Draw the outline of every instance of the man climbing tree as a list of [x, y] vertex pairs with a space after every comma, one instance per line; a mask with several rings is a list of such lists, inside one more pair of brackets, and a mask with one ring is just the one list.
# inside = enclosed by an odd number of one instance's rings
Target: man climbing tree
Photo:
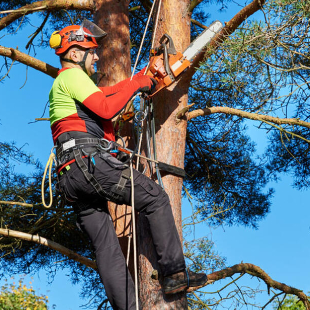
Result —
[[[191, 287], [204, 285], [207, 281], [207, 276], [186, 270], [182, 247], [175, 225], [168, 196], [160, 186], [136, 170], [131, 170], [128, 164], [120, 161], [122, 152], [118, 149], [115, 140], [112, 120], [124, 107], [136, 92], [150, 93], [155, 86], [155, 80], [141, 72], [134, 76], [132, 80], [127, 79], [111, 87], [98, 88], [90, 78], [95, 73], [94, 66], [99, 59], [96, 53], [97, 42], [107, 34], [94, 24], [85, 19], [81, 25], [72, 25], [53, 33], [50, 39], [50, 44], [56, 51], [62, 66], [50, 92], [50, 121], [57, 154], [57, 167], [61, 192], [65, 195], [68, 205], [72, 204], [78, 216], [78, 224], [89, 236], [95, 248], [97, 267], [110, 303], [114, 309], [125, 309], [132, 310], [140, 308], [135, 297], [134, 285], [126, 266], [125, 258], [122, 254], [107, 207], [107, 201], [134, 206], [137, 211], [143, 212], [148, 220], [159, 263], [164, 280], [163, 287], [165, 294], [175, 294]], [[134, 198], [130, 187], [134, 187]]]

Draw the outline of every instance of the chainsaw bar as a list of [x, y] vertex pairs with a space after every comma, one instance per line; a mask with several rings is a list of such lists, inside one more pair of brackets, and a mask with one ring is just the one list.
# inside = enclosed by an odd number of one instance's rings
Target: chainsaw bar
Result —
[[208, 44], [216, 34], [218, 31], [222, 29], [223, 25], [220, 21], [215, 21], [196, 38], [188, 47], [183, 53], [184, 58], [185, 58], [190, 61]]
[[201, 52], [204, 47], [209, 44], [218, 31], [222, 29], [223, 25], [220, 21], [215, 21], [194, 40], [183, 53], [175, 51], [175, 50], [172, 38], [166, 34], [160, 39], [161, 46], [153, 51], [157, 51], [158, 55], [155, 53], [151, 56], [146, 75], [147, 74], [157, 81], [155, 88], [148, 98], [151, 98], [161, 90], [169, 86], [175, 82], [176, 78], [190, 66], [193, 59], [197, 54]]

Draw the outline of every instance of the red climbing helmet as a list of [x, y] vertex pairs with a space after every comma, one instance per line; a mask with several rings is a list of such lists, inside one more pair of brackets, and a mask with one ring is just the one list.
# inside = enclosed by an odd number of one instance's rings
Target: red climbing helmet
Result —
[[56, 55], [60, 55], [67, 51], [71, 46], [79, 46], [88, 49], [95, 48], [99, 47], [98, 46], [97, 40], [107, 35], [102, 29], [93, 23], [86, 19], [84, 19], [81, 25], [74, 25], [68, 26], [59, 31], [54, 31], [52, 35], [49, 42], [51, 48], [55, 49]]

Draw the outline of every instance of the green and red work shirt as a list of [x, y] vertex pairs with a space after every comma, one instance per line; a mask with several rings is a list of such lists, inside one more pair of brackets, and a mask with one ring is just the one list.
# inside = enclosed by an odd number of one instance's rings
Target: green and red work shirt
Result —
[[108, 140], [115, 141], [113, 125], [111, 120], [122, 110], [129, 101], [140, 89], [140, 85], [137, 81], [137, 77], [142, 76], [144, 71], [139, 72], [132, 80], [127, 79], [111, 87], [97, 87], [85, 72], [78, 68], [63, 68], [58, 73], [58, 75], [54, 82], [49, 95], [50, 109], [50, 122], [54, 144], [58, 137], [63, 133], [71, 131], [76, 131], [88, 133], [99, 138], [104, 138]]

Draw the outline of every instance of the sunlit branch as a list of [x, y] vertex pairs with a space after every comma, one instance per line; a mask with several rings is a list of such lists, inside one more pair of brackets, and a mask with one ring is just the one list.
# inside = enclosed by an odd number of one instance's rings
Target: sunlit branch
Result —
[[25, 207], [34, 207], [37, 205], [25, 203], [20, 202], [6, 201], [0, 201], [0, 204], [16, 205], [19, 205]]
[[[0, 204], [10, 205], [14, 205], [24, 207], [34, 208], [37, 209], [46, 210], [46, 208], [40, 204], [31, 204], [19, 202], [11, 201], [0, 201]], [[50, 211], [71, 211], [74, 210], [69, 208], [63, 209], [65, 208], [49, 208]]]
[[[30, 11], [30, 10], [24, 9], [18, 9], [14, 10], [10, 10], [0, 11], [1, 16], [2, 14], [19, 13], [26, 13]], [[38, 11], [40, 11], [46, 9], [46, 5], [42, 6], [39, 6], [35, 8], [34, 7], [31, 11], [33, 12]]]
[[44, 10], [48, 12], [54, 11], [62, 9], [71, 10], [85, 10], [92, 11], [96, 8], [93, 0], [82, 0], [78, 1], [74, 0], [51, 0], [49, 1], [38, 1], [24, 6], [16, 10], [4, 17], [0, 21], [0, 30], [6, 27], [22, 16], [30, 14], [39, 10]]
[[191, 18], [191, 23], [196, 25], [200, 27], [200, 28], [207, 29], [205, 28], [209, 28], [196, 20], [192, 19]]
[[26, 54], [19, 51], [17, 49], [0, 46], [0, 55], [7, 57], [20, 62], [35, 69], [47, 74], [54, 78], [57, 76], [57, 73], [59, 69], [54, 67]]
[[[187, 114], [186, 119], [189, 120], [201, 116], [212, 115], [210, 114], [220, 113], [239, 116], [244, 118], [272, 123], [280, 125], [286, 124], [291, 125], [296, 125], [308, 128], [310, 128], [310, 123], [294, 118], [280, 118], [271, 116], [247, 112], [237, 109], [226, 107], [211, 107], [209, 108], [199, 109], [192, 111]], [[183, 110], [181, 116], [184, 112]]]
[[189, 12], [193, 12], [193, 10], [204, 0], [192, 0], [189, 6], [188, 11]]
[[[308, 299], [306, 294], [302, 291], [293, 287], [287, 285], [274, 280], [264, 271], [259, 267], [252, 264], [246, 263], [240, 263], [228, 268], [208, 274], [208, 282], [205, 284], [207, 285], [211, 283], [225, 278], [230, 277], [237, 273], [242, 273], [240, 274], [246, 273], [253, 276], [257, 277], [263, 280], [269, 288], [271, 287], [281, 291], [287, 294], [295, 295], [304, 303], [306, 310], [310, 310], [310, 303]], [[190, 292], [198, 289], [198, 287], [194, 287], [189, 289], [186, 291]]]
[[71, 259], [87, 266], [93, 269], [97, 269], [96, 264], [95, 262], [85, 257], [80, 255], [69, 249], [57, 243], [45, 238], [41, 237], [38, 235], [33, 235], [21, 232], [8, 229], [4, 229], [0, 228], [0, 234], [4, 236], [9, 237], [21, 239], [26, 241], [30, 241], [38, 244], [46, 246], [53, 250], [57, 251]]
[[35, 121], [50, 121], [50, 118], [35, 118]]

